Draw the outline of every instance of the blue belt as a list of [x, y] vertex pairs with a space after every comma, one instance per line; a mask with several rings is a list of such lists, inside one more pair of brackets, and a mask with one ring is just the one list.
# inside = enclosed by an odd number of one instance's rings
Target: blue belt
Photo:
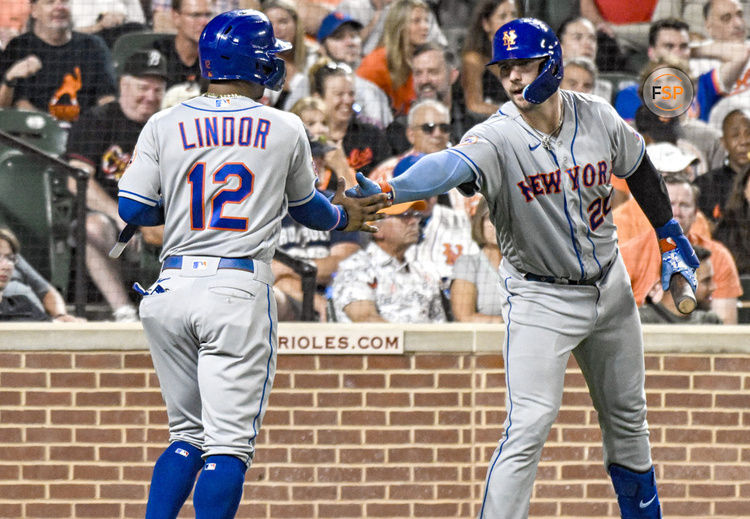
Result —
[[[220, 258], [218, 266], [218, 269], [229, 269], [242, 270], [250, 272], [254, 272], [254, 264], [252, 259], [246, 258]], [[169, 256], [163, 261], [162, 269], [182, 269], [183, 256]]]
[[565, 278], [556, 278], [552, 276], [544, 276], [528, 273], [524, 275], [525, 279], [532, 281], [542, 282], [554, 284], [571, 285], [576, 286], [581, 285], [585, 285], [589, 286], [597, 283], [598, 279], [581, 280], [577, 280]]

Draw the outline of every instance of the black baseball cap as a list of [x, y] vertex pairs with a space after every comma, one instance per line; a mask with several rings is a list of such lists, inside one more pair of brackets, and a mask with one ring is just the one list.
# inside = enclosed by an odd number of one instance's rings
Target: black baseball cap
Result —
[[142, 76], [156, 76], [168, 80], [167, 73], [166, 60], [162, 54], [157, 50], [153, 49], [136, 51], [127, 58], [121, 69], [121, 75]]

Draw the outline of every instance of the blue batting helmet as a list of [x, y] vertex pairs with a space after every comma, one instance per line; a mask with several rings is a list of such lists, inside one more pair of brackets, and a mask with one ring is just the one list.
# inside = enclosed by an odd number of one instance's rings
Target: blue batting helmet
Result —
[[504, 60], [517, 60], [547, 57], [546, 61], [542, 64], [538, 77], [531, 83], [524, 88], [522, 95], [528, 102], [536, 104], [542, 103], [556, 91], [563, 77], [563, 65], [561, 45], [557, 37], [550, 27], [539, 20], [532, 18], [523, 18], [513, 20], [500, 27], [495, 34], [493, 40], [493, 54], [492, 61], [487, 65], [492, 65]]
[[274, 54], [292, 49], [292, 45], [288, 42], [276, 39], [273, 33], [272, 25], [266, 15], [258, 11], [248, 9], [230, 11], [217, 15], [206, 25], [199, 39], [199, 55], [202, 76], [210, 80], [244, 80], [260, 84], [272, 90], [280, 90], [284, 82], [286, 71], [284, 61]]

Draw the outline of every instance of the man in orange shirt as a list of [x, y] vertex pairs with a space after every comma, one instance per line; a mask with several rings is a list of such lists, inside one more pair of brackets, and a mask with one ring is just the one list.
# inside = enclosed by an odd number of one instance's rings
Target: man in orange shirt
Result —
[[[697, 232], [693, 229], [697, 216], [697, 188], [691, 184], [685, 176], [675, 175], [667, 175], [664, 179], [671, 199], [674, 216], [684, 230], [691, 244], [701, 246], [710, 250], [714, 271], [714, 280], [716, 284], [716, 290], [713, 295], [711, 309], [716, 312], [725, 324], [737, 324], [737, 302], [742, 293], [738, 272], [732, 255], [724, 245]], [[649, 230], [622, 244], [620, 249], [630, 277], [634, 295], [638, 306], [642, 305], [646, 296], [655, 284], [660, 281], [661, 257], [658, 246], [653, 238], [653, 231]]]
[[[691, 171], [695, 162], [699, 159], [695, 156], [684, 152], [677, 146], [668, 142], [660, 142], [647, 144], [647, 152], [656, 169], [663, 175], [683, 174], [689, 178], [693, 176]], [[635, 199], [631, 197], [626, 201], [613, 209], [613, 221], [617, 228], [618, 239], [619, 243], [624, 243], [637, 236], [652, 229], [651, 225]], [[709, 227], [704, 215], [699, 212], [694, 223], [692, 231], [707, 238], [711, 237]], [[611, 180], [614, 186], [614, 175]]]

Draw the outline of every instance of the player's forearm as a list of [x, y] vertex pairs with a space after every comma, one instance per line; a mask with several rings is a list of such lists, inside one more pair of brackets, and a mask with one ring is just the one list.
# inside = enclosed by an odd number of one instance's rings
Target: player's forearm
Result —
[[446, 150], [442, 150], [425, 156], [413, 165], [403, 174], [389, 182], [394, 190], [394, 203], [398, 203], [424, 199], [446, 193], [451, 189], [465, 183], [475, 181], [475, 174], [466, 162], [457, 155]]
[[654, 229], [660, 227], [667, 223], [673, 216], [669, 196], [663, 179], [651, 162], [648, 155], [644, 155], [640, 165], [626, 180], [628, 187]]
[[289, 215], [297, 222], [311, 229], [328, 231], [346, 227], [347, 221], [346, 213], [342, 207], [333, 204], [321, 193], [316, 190], [314, 196], [308, 202], [288, 209]]

